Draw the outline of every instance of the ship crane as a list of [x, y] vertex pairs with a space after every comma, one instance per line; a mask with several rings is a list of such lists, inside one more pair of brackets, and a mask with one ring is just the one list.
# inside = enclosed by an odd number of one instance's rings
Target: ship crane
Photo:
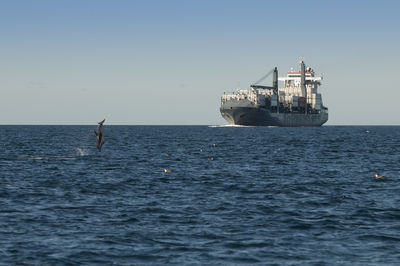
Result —
[[[249, 87], [256, 89], [264, 89], [273, 90], [276, 95], [278, 91], [278, 74], [277, 67], [276, 67], [270, 71], [265, 75]], [[274, 73], [273, 78], [273, 84], [272, 88], [271, 86], [257, 85], [258, 84], [264, 80], [269, 76], [272, 74], [273, 73]]]

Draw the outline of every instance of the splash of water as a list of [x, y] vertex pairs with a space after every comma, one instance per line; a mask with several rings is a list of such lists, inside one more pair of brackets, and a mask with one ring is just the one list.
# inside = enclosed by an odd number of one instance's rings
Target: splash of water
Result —
[[76, 148], [77, 152], [79, 156], [84, 156], [88, 155], [88, 152], [87, 151], [80, 148]]

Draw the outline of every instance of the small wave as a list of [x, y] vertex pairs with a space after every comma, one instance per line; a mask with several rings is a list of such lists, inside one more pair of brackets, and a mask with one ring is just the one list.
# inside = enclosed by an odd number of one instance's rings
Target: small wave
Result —
[[26, 154], [27, 155], [22, 155], [23, 158], [27, 158], [35, 160], [43, 160], [44, 158], [43, 156], [39, 156]]

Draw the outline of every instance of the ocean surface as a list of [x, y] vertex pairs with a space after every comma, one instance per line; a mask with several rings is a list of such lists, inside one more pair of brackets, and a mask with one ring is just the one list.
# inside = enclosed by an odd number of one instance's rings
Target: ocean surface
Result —
[[[101, 152], [96, 150], [94, 126], [0, 126], [0, 265], [185, 265], [189, 264], [228, 265], [232, 264], [285, 265], [400, 265], [400, 127], [350, 126], [341, 127], [327, 126], [312, 128], [176, 126], [109, 126], [105, 124], [103, 128], [105, 143]], [[383, 176], [380, 180], [375, 177], [375, 172]]]

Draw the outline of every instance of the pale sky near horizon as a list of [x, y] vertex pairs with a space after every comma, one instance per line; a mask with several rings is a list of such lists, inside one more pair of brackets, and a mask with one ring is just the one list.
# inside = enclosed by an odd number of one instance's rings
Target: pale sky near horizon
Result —
[[245, 88], [276, 66], [282, 76], [292, 67], [298, 69], [299, 58], [304, 57], [306, 64], [325, 76], [320, 90], [324, 103], [329, 109], [329, 125], [400, 125], [400, 90], [397, 79], [400, 73], [400, 1], [313, 1], [206, 1], [137, 1], [66, 0], [0, 1], [0, 124], [95, 124], [104, 118], [108, 124], [149, 125], [213, 125], [226, 124], [219, 113], [220, 97], [224, 91], [234, 91], [238, 86]]

